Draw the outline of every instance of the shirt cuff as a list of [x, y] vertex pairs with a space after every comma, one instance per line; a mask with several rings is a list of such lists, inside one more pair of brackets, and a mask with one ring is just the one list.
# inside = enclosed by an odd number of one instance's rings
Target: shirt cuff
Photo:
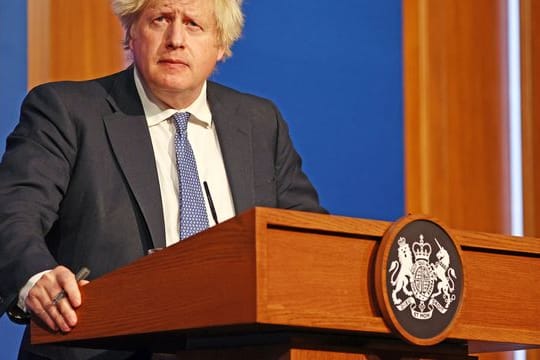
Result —
[[44, 271], [36, 274], [31, 277], [20, 291], [19, 290], [18, 301], [17, 306], [26, 313], [26, 306], [25, 302], [29, 292], [34, 285], [40, 280], [43, 275], [53, 270], [46, 270]]

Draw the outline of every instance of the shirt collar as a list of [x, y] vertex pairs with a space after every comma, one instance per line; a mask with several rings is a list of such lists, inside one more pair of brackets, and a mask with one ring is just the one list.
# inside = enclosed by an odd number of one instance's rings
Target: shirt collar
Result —
[[207, 88], [207, 82], [205, 81], [201, 90], [201, 92], [195, 101], [185, 109], [175, 109], [169, 108], [155, 97], [143, 84], [142, 80], [136, 68], [134, 70], [134, 77], [136, 88], [144, 110], [148, 126], [151, 127], [156, 125], [168, 119], [177, 112], [188, 112], [192, 115], [190, 119], [194, 118], [200, 122], [204, 126], [209, 128], [212, 124], [212, 115], [207, 100], [206, 92]]

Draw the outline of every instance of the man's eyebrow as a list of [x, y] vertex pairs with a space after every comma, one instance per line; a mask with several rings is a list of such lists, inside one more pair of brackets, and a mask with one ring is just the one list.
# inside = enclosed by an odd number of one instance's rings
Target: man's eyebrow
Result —
[[161, 14], [170, 14], [175, 12], [172, 9], [168, 8], [164, 7], [166, 8], [156, 8], [152, 9], [153, 14], [154, 13]]
[[149, 6], [148, 9], [153, 12], [162, 13], [172, 13], [176, 11], [170, 6], [166, 5], [161, 4], [163, 5], [159, 5]]
[[183, 13], [185, 16], [196, 19], [200, 19], [202, 16], [200, 9], [196, 9], [190, 8], [189, 9], [185, 9], [185, 10]]
[[195, 20], [200, 21], [204, 21], [205, 19], [200, 9], [194, 8], [189, 8], [179, 12], [177, 10], [165, 5], [161, 5], [148, 8], [155, 14], [163, 14], [168, 15], [175, 14]]

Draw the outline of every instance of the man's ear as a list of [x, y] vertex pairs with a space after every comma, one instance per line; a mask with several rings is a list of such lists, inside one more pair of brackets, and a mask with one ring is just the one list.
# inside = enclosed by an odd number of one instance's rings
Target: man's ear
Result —
[[125, 32], [129, 34], [129, 38], [128, 45], [129, 50], [133, 50], [133, 46], [134, 32], [133, 28], [134, 30], [135, 23], [133, 23]]
[[218, 62], [219, 62], [223, 60], [224, 58], [225, 52], [225, 48], [222, 46], [221, 45], [218, 49], [217, 63]]

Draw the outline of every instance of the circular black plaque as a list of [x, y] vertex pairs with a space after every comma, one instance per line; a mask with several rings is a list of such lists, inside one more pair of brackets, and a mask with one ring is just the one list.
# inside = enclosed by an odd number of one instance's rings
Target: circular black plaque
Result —
[[462, 305], [464, 277], [460, 251], [447, 230], [433, 220], [417, 216], [409, 216], [400, 220], [390, 227], [383, 237], [378, 253], [375, 275], [376, 279], [377, 298], [387, 324], [410, 342], [419, 345], [433, 345], [445, 339]]

